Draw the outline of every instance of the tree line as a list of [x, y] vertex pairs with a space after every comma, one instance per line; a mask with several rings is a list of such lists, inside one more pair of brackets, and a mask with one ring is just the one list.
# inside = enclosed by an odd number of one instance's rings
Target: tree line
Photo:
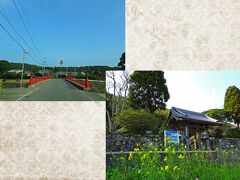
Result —
[[239, 129], [240, 117], [240, 89], [235, 86], [231, 86], [227, 88], [225, 95], [224, 101], [224, 105], [223, 109], [212, 109], [202, 112], [208, 115], [210, 117], [217, 119], [222, 122], [232, 122], [236, 124]]
[[[78, 73], [77, 77], [87, 76], [92, 79], [98, 79], [105, 80], [105, 72], [108, 70], [124, 70], [125, 68], [125, 52], [124, 52], [119, 59], [118, 65], [114, 67], [108, 66], [100, 66], [96, 65], [92, 66], [76, 66], [72, 67], [60, 66], [56, 66], [50, 67], [52, 66], [46, 66], [45, 69], [52, 73], [62, 72], [67, 73], [67, 72]], [[22, 63], [16, 63], [10, 62], [7, 60], [0, 60], [0, 79], [4, 79], [11, 78], [13, 77], [9, 76], [8, 71], [13, 70], [21, 70], [22, 68]], [[43, 66], [41, 66], [25, 63], [25, 67], [24, 70], [26, 71], [33, 72], [37, 72], [44, 69]], [[12, 78], [16, 78], [18, 77], [14, 77]]]
[[[239, 128], [240, 120], [240, 90], [238, 87], [234, 86], [229, 86], [226, 91], [225, 94], [224, 103], [224, 107], [221, 109], [212, 109], [202, 112], [212, 118], [216, 119], [224, 123], [222, 126], [218, 127], [214, 127], [211, 129], [211, 133], [213, 136], [220, 137], [224, 136], [233, 137], [239, 137], [240, 139], [240, 126]], [[228, 123], [233, 123], [237, 125], [237, 129], [232, 125]]]

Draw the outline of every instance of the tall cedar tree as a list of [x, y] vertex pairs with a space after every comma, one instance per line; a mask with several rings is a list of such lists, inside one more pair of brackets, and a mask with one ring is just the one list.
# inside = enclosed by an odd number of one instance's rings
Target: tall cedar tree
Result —
[[239, 129], [240, 117], [240, 90], [235, 86], [230, 86], [226, 91], [225, 95], [224, 104], [224, 110], [228, 118], [228, 119], [233, 120], [237, 125]]
[[118, 68], [119, 66], [121, 70], [125, 70], [125, 52], [123, 53], [122, 54], [119, 60], [120, 60], [118, 64]]
[[131, 108], [132, 107], [135, 109], [143, 108], [147, 111], [153, 112], [157, 109], [165, 109], [166, 107], [166, 103], [170, 97], [166, 83], [166, 79], [164, 77], [164, 72], [160, 71], [135, 71], [130, 77], [129, 98]]

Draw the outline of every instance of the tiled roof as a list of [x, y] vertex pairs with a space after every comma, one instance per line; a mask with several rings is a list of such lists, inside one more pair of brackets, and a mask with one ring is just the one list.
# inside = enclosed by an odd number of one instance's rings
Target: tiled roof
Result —
[[208, 123], [213, 124], [219, 124], [219, 125], [223, 123], [219, 122], [218, 121], [218, 120], [211, 118], [206, 115], [202, 113], [186, 110], [174, 107], [172, 107], [171, 112], [172, 116], [179, 119], [187, 120], [192, 121], [196, 121]]

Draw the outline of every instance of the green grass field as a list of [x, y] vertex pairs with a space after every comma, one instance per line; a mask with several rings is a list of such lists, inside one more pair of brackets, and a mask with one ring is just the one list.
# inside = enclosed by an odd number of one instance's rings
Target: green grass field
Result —
[[233, 180], [240, 179], [240, 162], [231, 162], [227, 160], [238, 149], [233, 149], [229, 151], [222, 151], [222, 155], [217, 159], [213, 160], [210, 153], [202, 152], [192, 152], [190, 153], [185, 150], [177, 151], [173, 148], [166, 148], [163, 153], [159, 153], [163, 150], [152, 146], [147, 149], [140, 147], [136, 147], [133, 152], [131, 152], [127, 155], [122, 155], [118, 157], [114, 156], [111, 157], [112, 161], [115, 163], [107, 168], [107, 179], [116, 180], [123, 180], [125, 179], [132, 180], [136, 179], [141, 180], [156, 180], [160, 179], [167, 180], [197, 180], [195, 179], [204, 180], [212, 180], [221, 179]]

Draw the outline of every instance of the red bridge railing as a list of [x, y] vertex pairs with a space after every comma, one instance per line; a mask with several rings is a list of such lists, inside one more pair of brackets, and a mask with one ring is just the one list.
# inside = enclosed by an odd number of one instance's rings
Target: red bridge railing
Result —
[[84, 79], [80, 79], [71, 77], [72, 76], [68, 76], [67, 75], [66, 80], [72, 83], [82, 87], [86, 89], [89, 89], [90, 87], [90, 83], [88, 78]]
[[32, 86], [34, 84], [38, 83], [42, 81], [49, 80], [50, 78], [50, 76], [44, 76], [40, 77], [30, 77], [29, 85]]

